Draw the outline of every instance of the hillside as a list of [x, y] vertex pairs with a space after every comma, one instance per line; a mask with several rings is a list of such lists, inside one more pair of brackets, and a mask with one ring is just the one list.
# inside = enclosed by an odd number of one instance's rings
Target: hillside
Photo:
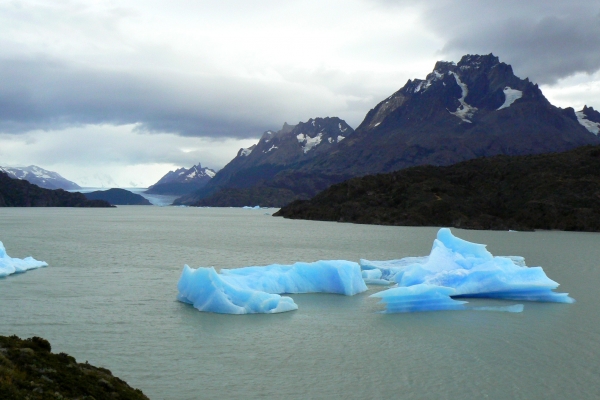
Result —
[[600, 146], [586, 146], [566, 152], [540, 155], [484, 157], [444, 167], [428, 166], [418, 166], [391, 173], [355, 178], [333, 186], [308, 201], [295, 201], [273, 215], [288, 218], [389, 225], [418, 226], [442, 226], [473, 229], [516, 230], [551, 229], [585, 231], [600, 231]]
[[78, 192], [72, 193], [59, 189], [54, 190], [41, 188], [24, 180], [10, 178], [6, 173], [0, 171], [0, 207], [111, 207], [110, 204], [102, 200], [89, 200], [82, 194]]
[[84, 193], [85, 197], [90, 200], [103, 200], [110, 203], [112, 205], [152, 205], [147, 199], [142, 196], [138, 194], [133, 193], [127, 190], [118, 188], [112, 188], [107, 190]]
[[44, 339], [37, 337], [23, 340], [15, 336], [0, 336], [0, 398], [8, 400], [13, 399], [121, 399], [137, 400], [148, 399], [140, 390], [132, 388], [124, 381], [112, 375], [111, 371], [104, 368], [95, 367], [87, 363], [77, 363], [74, 358], [64, 353], [55, 354], [51, 352], [51, 344]]
[[0, 167], [0, 171], [8, 174], [11, 178], [25, 180], [42, 188], [49, 189], [54, 189], [75, 190], [82, 188], [76, 183], [66, 179], [56, 172], [46, 170], [35, 165], [31, 165], [27, 167]]

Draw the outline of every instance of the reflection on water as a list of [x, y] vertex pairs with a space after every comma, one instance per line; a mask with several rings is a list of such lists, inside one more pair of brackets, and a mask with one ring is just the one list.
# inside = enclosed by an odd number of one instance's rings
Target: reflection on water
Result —
[[[378, 260], [428, 254], [438, 228], [385, 227], [305, 221], [292, 221], [266, 216], [263, 210], [125, 206], [114, 209], [0, 209], [0, 237], [12, 257], [32, 256], [48, 262], [51, 267], [0, 280], [0, 334], [37, 335], [50, 339], [54, 351], [72, 353], [77, 359], [105, 367], [155, 399], [240, 398], [474, 398], [600, 398], [600, 324], [596, 306], [600, 275], [600, 234], [588, 233], [544, 232], [518, 233], [452, 230], [456, 235], [472, 242], [486, 243], [494, 255], [523, 255], [530, 266], [542, 265], [550, 278], [562, 284], [559, 291], [571, 293], [577, 304], [524, 303], [524, 313], [465, 311], [386, 315], [377, 313], [384, 308], [368, 295], [381, 290], [381, 286], [352, 297], [322, 294], [292, 295], [300, 310], [284, 314], [232, 316], [201, 313], [175, 300], [177, 280], [184, 264], [222, 268], [325, 259]], [[469, 304], [478, 307], [506, 307], [515, 303], [476, 299]]]

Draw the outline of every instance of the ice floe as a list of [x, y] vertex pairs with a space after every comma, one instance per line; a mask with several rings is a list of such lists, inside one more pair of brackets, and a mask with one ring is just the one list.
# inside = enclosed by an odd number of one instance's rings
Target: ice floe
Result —
[[341, 260], [329, 260], [310, 263], [301, 262], [290, 265], [275, 264], [262, 267], [249, 267], [234, 269], [222, 269], [219, 274], [212, 268], [203, 268], [193, 269], [185, 265], [178, 284], [178, 300], [192, 305], [199, 310], [208, 312], [234, 314], [265, 313], [276, 313], [294, 310], [298, 308], [291, 298], [279, 295], [285, 293], [307, 293], [316, 292], [342, 294], [350, 296], [367, 290], [367, 286], [361, 276], [359, 263]]
[[31, 257], [27, 257], [23, 259], [15, 258], [10, 257], [6, 252], [5, 248], [2, 242], [0, 242], [0, 277], [4, 277], [16, 273], [21, 273], [26, 271], [32, 269], [48, 266], [47, 262], [35, 260]]
[[445, 310], [463, 310], [521, 312], [524, 305], [518, 304], [497, 307], [491, 306], [470, 306], [461, 298], [485, 298], [527, 301], [574, 303], [573, 299], [565, 293], [553, 292], [560, 284], [548, 278], [541, 267], [527, 267], [524, 258], [519, 256], [493, 256], [483, 244], [472, 243], [454, 236], [448, 228], [438, 230], [430, 255], [385, 261], [360, 260], [360, 265], [351, 261], [331, 260], [308, 263], [299, 262], [292, 265], [273, 264], [268, 266], [231, 269], [222, 269], [218, 274], [213, 267], [193, 269], [185, 266], [178, 284], [178, 300], [191, 304], [200, 311], [235, 314], [260, 313], [276, 313], [294, 310], [298, 308], [292, 299], [281, 294], [314, 292], [344, 294], [350, 296], [366, 291], [366, 284], [395, 286], [371, 295], [385, 305], [385, 313]]
[[386, 312], [401, 312], [464, 308], [462, 304], [451, 302], [451, 297], [493, 298], [522, 301], [536, 301], [570, 303], [575, 302], [568, 294], [552, 292], [560, 284], [548, 278], [541, 267], [527, 267], [522, 256], [496, 257], [486, 250], [485, 245], [472, 243], [453, 236], [449, 229], [443, 227], [438, 233], [429, 256], [377, 262], [361, 260], [361, 265], [364, 271], [381, 271], [380, 279], [397, 283], [399, 287], [386, 290], [371, 296], [379, 298], [386, 306]]

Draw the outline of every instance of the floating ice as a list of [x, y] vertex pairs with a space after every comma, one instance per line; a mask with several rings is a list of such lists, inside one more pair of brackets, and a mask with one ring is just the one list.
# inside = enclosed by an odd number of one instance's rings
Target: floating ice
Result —
[[31, 257], [26, 257], [25, 259], [13, 258], [7, 255], [4, 245], [0, 241], [0, 277], [4, 277], [16, 273], [21, 273], [31, 269], [35, 269], [49, 265], [45, 262], [36, 260]]
[[412, 312], [423, 311], [448, 310], [464, 310], [466, 302], [454, 300], [450, 297], [456, 293], [454, 289], [449, 287], [444, 287], [426, 284], [420, 284], [408, 287], [396, 287], [371, 295], [371, 297], [381, 298], [380, 303], [386, 304], [386, 313]]
[[275, 264], [263, 267], [248, 267], [236, 269], [222, 269], [218, 275], [213, 268], [199, 268], [195, 270], [185, 266], [178, 284], [178, 300], [191, 304], [201, 311], [235, 314], [258, 313], [274, 313], [294, 310], [298, 308], [291, 298], [278, 295], [282, 293], [302, 293], [317, 292], [343, 294], [350, 296], [367, 290], [359, 265], [353, 262], [340, 260], [333, 260], [310, 263], [296, 263], [292, 265], [281, 265]]
[[429, 256], [377, 262], [361, 260], [363, 271], [381, 270], [381, 279], [398, 283], [399, 287], [386, 290], [371, 296], [380, 298], [387, 306], [387, 312], [397, 312], [451, 309], [459, 305], [447, 301], [451, 297], [478, 297], [520, 300], [574, 303], [573, 299], [566, 294], [552, 292], [560, 284], [548, 278], [541, 267], [528, 268], [525, 264], [524, 258], [519, 256], [495, 257], [485, 249], [485, 245], [473, 243], [457, 238], [446, 228], [441, 228], [438, 233]]
[[266, 313], [275, 313], [296, 310], [297, 306], [291, 298], [250, 289], [230, 284], [212, 268], [200, 268], [193, 270], [185, 264], [178, 286], [179, 294], [177, 299], [182, 302], [191, 304], [200, 311], [231, 314]]

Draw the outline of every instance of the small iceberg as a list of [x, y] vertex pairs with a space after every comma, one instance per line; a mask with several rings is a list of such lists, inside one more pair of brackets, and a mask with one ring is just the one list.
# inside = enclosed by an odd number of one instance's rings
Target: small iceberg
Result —
[[185, 265], [178, 284], [178, 300], [192, 305], [200, 311], [231, 314], [268, 313], [277, 313], [295, 310], [298, 308], [292, 298], [280, 295], [287, 293], [329, 293], [342, 294], [350, 296], [368, 290], [362, 277], [359, 263], [341, 260], [329, 260], [310, 263], [299, 262], [291, 265], [274, 265], [233, 269], [222, 269], [218, 274], [213, 267], [193, 269]]
[[17, 273], [22, 273], [28, 270], [48, 266], [47, 262], [35, 260], [31, 257], [27, 257], [23, 259], [16, 258], [12, 258], [7, 254], [4, 245], [0, 240], [0, 277], [5, 277], [12, 274]]
[[[403, 312], [457, 309], [466, 309], [464, 303], [454, 300], [461, 297], [507, 299], [506, 300], [571, 303], [575, 301], [565, 293], [555, 293], [558, 283], [548, 278], [541, 267], [526, 267], [524, 257], [515, 256], [495, 257], [481, 244], [472, 243], [453, 236], [449, 228], [441, 228], [434, 242], [430, 255], [425, 257], [411, 257], [398, 260], [382, 261], [361, 260], [363, 276], [367, 275], [369, 279], [373, 278], [399, 284], [398, 286], [375, 294], [370, 297], [380, 298], [382, 303], [386, 305], [386, 312]], [[523, 308], [516, 305], [501, 310], [513, 312], [518, 312]], [[492, 309], [481, 307], [471, 309], [488, 310]]]

